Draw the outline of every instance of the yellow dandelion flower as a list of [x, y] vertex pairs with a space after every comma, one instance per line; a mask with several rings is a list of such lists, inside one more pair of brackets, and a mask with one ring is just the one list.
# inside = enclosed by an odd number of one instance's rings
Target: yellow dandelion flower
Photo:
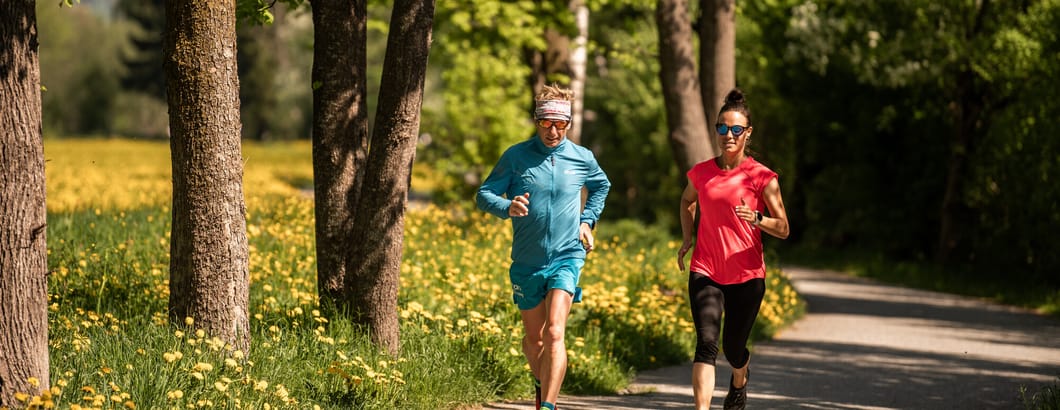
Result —
[[123, 406], [129, 409], [136, 409], [136, 406], [134, 402], [130, 401], [125, 401], [123, 404]]
[[25, 393], [21, 392], [16, 392], [14, 396], [17, 401], [22, 402], [27, 402], [29, 398], [29, 395]]
[[190, 326], [194, 325], [195, 321], [194, 318], [190, 317], [186, 317], [185, 320], [185, 325], [190, 327]]

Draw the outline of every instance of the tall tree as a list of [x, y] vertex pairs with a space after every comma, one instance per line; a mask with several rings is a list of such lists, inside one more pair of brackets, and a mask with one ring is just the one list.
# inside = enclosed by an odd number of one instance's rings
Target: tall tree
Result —
[[170, 115], [173, 191], [170, 278], [170, 320], [183, 324], [186, 317], [194, 318], [196, 326], [244, 351], [249, 348], [248, 299], [249, 295], [248, 250], [242, 180], [243, 169], [240, 138], [239, 88], [236, 54], [236, 0], [209, 2], [193, 0], [166, 0], [166, 26], [163, 44], [163, 57]]
[[370, 151], [367, 127], [366, 34], [367, 20], [366, 2], [312, 1], [315, 43], [313, 75], [314, 93], [314, 162], [319, 290], [322, 305], [335, 307], [350, 315], [354, 322], [367, 326], [374, 342], [394, 355], [400, 348], [397, 298], [404, 229], [404, 214], [419, 128], [420, 114], [434, 14], [434, 1], [396, 1], [392, 14], [375, 124]]
[[585, 100], [584, 92], [586, 85], [586, 77], [588, 58], [588, 41], [590, 17], [590, 10], [584, 0], [572, 0], [570, 6], [574, 16], [577, 33], [574, 39], [569, 60], [570, 72], [571, 72], [570, 87], [575, 96], [572, 106], [572, 120], [571, 127], [568, 133], [568, 138], [577, 143], [582, 143], [582, 134]]
[[[700, 49], [700, 77], [702, 98], [708, 126], [715, 123], [717, 114], [727, 93], [736, 86], [735, 65], [736, 65], [735, 46], [736, 41], [735, 0], [700, 0], [701, 15], [699, 27]], [[711, 140], [712, 150], [715, 150], [713, 140]]]
[[332, 0], [315, 0], [311, 2], [314, 27], [314, 56], [312, 72], [313, 92], [313, 157], [318, 288], [321, 306], [334, 306], [343, 296], [344, 279], [347, 271], [347, 253], [350, 246], [358, 246], [362, 241], [353, 236], [353, 221], [368, 153], [368, 127], [366, 65], [367, 12], [365, 0], [342, 1]]
[[30, 0], [0, 0], [0, 263], [0, 408], [23, 406], [14, 396], [20, 392], [35, 396], [49, 388], [48, 321], [45, 183], [41, 109], [40, 77], [35, 2]]
[[711, 158], [714, 152], [713, 143], [709, 137], [707, 124], [697, 76], [692, 30], [688, 15], [688, 5], [686, 0], [658, 0], [655, 14], [659, 39], [660, 78], [665, 102], [671, 149], [682, 175], [698, 162]]

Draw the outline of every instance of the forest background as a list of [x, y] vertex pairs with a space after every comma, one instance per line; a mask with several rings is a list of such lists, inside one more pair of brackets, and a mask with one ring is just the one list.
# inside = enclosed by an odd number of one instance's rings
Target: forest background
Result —
[[[750, 95], [755, 131], [751, 154], [778, 172], [792, 227], [790, 240], [768, 244], [790, 261], [842, 267], [856, 260], [863, 273], [876, 274], [883, 266], [898, 279], [940, 288], [967, 283], [965, 291], [1056, 311], [1060, 292], [1060, 246], [1052, 239], [1060, 222], [1058, 208], [1060, 88], [1060, 6], [1057, 1], [1026, 1], [1016, 5], [954, 1], [840, 2], [789, 0], [738, 1], [736, 48], [737, 85]], [[429, 64], [416, 162], [433, 170], [414, 191], [442, 204], [470, 200], [479, 182], [505, 147], [529, 136], [531, 96], [524, 50], [542, 46], [541, 24], [557, 24], [561, 32], [573, 31], [573, 18], [520, 14], [522, 2], [444, 1], [438, 7]], [[44, 133], [47, 138], [90, 136], [165, 139], [168, 125], [160, 52], [164, 13], [160, 1], [86, 0], [72, 8], [58, 8], [59, 2], [38, 2]], [[593, 150], [613, 182], [605, 219], [633, 219], [676, 230], [676, 200], [684, 181], [668, 145], [666, 115], [659, 79], [658, 39], [653, 2], [629, 0], [588, 4], [591, 8], [581, 144]], [[243, 138], [262, 141], [308, 139], [312, 129], [312, 22], [305, 5], [293, 9], [281, 4], [273, 8], [271, 25], [240, 24], [238, 48]], [[384, 51], [389, 7], [381, 2], [369, 2], [369, 110], [373, 110]]]

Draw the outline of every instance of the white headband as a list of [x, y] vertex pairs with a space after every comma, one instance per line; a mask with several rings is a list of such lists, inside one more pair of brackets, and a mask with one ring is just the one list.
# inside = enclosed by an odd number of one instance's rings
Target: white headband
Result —
[[544, 101], [536, 101], [535, 118], [540, 119], [556, 119], [571, 120], [571, 101], [563, 100], [542, 100]]

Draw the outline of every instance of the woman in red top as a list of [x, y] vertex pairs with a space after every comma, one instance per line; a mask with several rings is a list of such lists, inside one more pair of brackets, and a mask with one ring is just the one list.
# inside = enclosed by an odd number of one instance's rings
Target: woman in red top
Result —
[[[718, 337], [721, 332], [722, 311], [725, 316], [722, 346], [726, 359], [733, 368], [729, 391], [724, 404], [724, 409], [743, 409], [746, 401], [746, 385], [749, 378], [748, 366], [750, 354], [746, 344], [760, 307], [765, 288], [765, 268], [760, 231], [782, 239], [789, 235], [789, 227], [776, 173], [744, 153], [752, 133], [750, 111], [740, 90], [734, 89], [728, 95], [719, 113], [716, 128], [722, 151], [722, 155], [695, 165], [687, 174], [689, 181], [682, 195], [680, 208], [683, 243], [678, 253], [678, 266], [684, 271], [684, 256], [694, 247], [690, 263], [689, 292], [692, 314], [697, 332], [697, 344], [693, 367], [693, 385], [696, 410], [708, 410], [715, 383], [715, 364], [718, 352]], [[697, 207], [700, 214], [696, 240], [692, 239], [694, 217]]]

